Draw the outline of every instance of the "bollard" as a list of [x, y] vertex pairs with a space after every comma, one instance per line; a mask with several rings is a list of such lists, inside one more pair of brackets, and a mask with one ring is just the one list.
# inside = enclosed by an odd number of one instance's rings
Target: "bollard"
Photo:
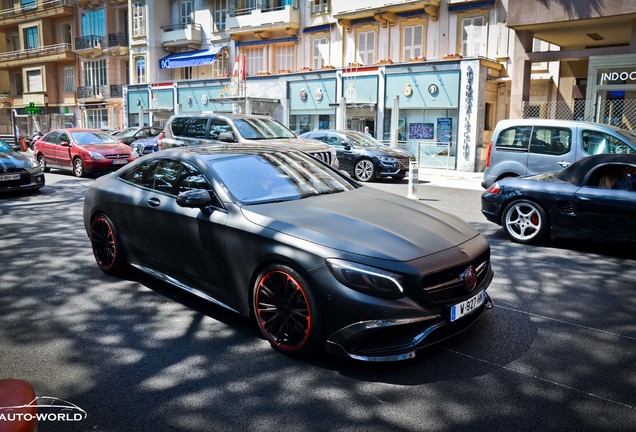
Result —
[[411, 161], [409, 165], [409, 172], [408, 191], [407, 198], [418, 200], [417, 188], [418, 190], [418, 161]]

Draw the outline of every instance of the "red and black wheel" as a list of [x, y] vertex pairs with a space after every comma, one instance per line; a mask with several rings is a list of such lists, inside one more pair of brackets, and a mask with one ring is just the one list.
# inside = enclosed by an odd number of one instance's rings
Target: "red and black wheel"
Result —
[[112, 221], [104, 214], [100, 212], [93, 220], [91, 224], [91, 232], [90, 236], [94, 256], [98, 265], [102, 271], [110, 275], [120, 274], [126, 265], [123, 254], [123, 250], [118, 240], [116, 230]]
[[322, 341], [321, 328], [317, 304], [314, 298], [309, 285], [301, 275], [290, 267], [283, 265], [270, 265], [263, 270], [256, 280], [253, 293], [254, 311], [258, 325], [262, 333], [275, 349], [281, 352], [292, 355], [305, 355], [316, 351]]

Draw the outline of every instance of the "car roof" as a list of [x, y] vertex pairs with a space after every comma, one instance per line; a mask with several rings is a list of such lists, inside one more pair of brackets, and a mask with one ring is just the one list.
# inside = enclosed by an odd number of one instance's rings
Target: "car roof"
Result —
[[544, 119], [534, 118], [526, 118], [524, 119], [508, 119], [500, 120], [497, 125], [497, 128], [507, 127], [516, 125], [535, 126], [567, 126], [571, 127], [582, 126], [590, 126], [614, 129], [615, 130], [622, 130], [619, 128], [608, 124], [585, 121], [569, 120]]
[[302, 151], [292, 148], [284, 144], [253, 144], [232, 143], [228, 144], [218, 144], [191, 146], [187, 146], [171, 148], [154, 154], [155, 157], [161, 157], [161, 155], [180, 154], [189, 154], [203, 157], [208, 156], [213, 156], [218, 157], [224, 155], [233, 156], [243, 154], [252, 154], [267, 153], [286, 152], [303, 153]]
[[621, 163], [636, 166], [636, 154], [598, 154], [581, 159], [560, 171], [556, 175], [557, 178], [573, 184], [580, 184], [591, 169], [596, 166], [608, 164], [616, 164]]
[[99, 132], [108, 133], [100, 129], [90, 128], [58, 128], [60, 129], [55, 129], [50, 131], [49, 133], [52, 132], [56, 131], [75, 132]]

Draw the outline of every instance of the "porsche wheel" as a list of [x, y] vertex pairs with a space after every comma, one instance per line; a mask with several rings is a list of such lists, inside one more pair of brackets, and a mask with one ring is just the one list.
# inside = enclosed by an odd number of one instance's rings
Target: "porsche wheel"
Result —
[[276, 350], [287, 354], [300, 356], [316, 351], [322, 341], [321, 326], [316, 303], [308, 283], [302, 276], [288, 266], [282, 265], [270, 265], [261, 272], [256, 280], [253, 293], [253, 305], [256, 319], [262, 334]]
[[514, 241], [526, 244], [535, 244], [544, 239], [549, 229], [549, 222], [546, 214], [542, 207], [533, 201], [527, 200], [516, 200], [509, 204], [505, 209], [503, 214], [502, 223], [505, 233]]
[[94, 256], [97, 263], [101, 270], [106, 273], [112, 275], [116, 275], [122, 273], [126, 265], [122, 248], [117, 236], [117, 232], [113, 223], [104, 213], [96, 215], [91, 224], [90, 237]]

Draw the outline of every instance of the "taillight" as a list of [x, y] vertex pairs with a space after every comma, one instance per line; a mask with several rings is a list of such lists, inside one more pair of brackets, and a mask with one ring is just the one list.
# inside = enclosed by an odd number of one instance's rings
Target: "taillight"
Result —
[[495, 194], [495, 195], [499, 193], [500, 191], [500, 187], [497, 181], [494, 184], [490, 186], [487, 190], [488, 193]]
[[485, 167], [488, 168], [490, 167], [490, 163], [492, 148], [493, 142], [492, 144], [492, 140], [489, 144], [487, 152], [487, 156], [486, 163]]
[[163, 129], [158, 136], [157, 141], [157, 145], [159, 149], [162, 149], [162, 141], [165, 135]]

